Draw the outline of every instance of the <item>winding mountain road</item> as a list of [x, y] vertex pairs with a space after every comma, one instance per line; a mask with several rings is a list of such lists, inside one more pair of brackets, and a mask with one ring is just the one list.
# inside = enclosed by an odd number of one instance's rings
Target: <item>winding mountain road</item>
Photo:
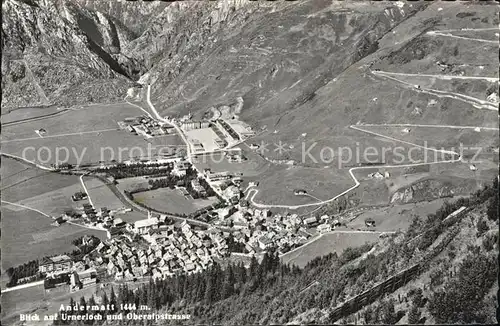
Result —
[[469, 76], [447, 75], [425, 74], [402, 73], [382, 71], [378, 70], [379, 71], [372, 71], [373, 74], [378, 75], [396, 76], [415, 77], [423, 77], [440, 79], [445, 80], [461, 79], [464, 80], [485, 80], [491, 82], [498, 82], [499, 78], [495, 77], [483, 76]]
[[471, 41], [475, 41], [485, 43], [498, 44], [499, 42], [494, 40], [490, 40], [479, 38], [466, 37], [464, 36], [454, 35], [450, 33], [444, 33], [441, 31], [431, 31], [426, 33], [429, 35], [436, 36], [450, 37], [453, 38], [468, 40]]
[[[210, 182], [194, 163], [193, 160], [193, 156], [191, 146], [184, 133], [179, 127], [178, 125], [162, 117], [157, 111], [150, 99], [151, 85], [148, 85], [147, 90], [146, 97], [146, 101], [149, 107], [157, 120], [161, 121], [174, 127], [176, 131], [186, 145], [187, 152], [186, 159], [197, 172], [198, 176], [205, 180], [210, 186]], [[221, 198], [227, 200], [226, 196], [217, 188], [212, 186], [212, 188], [217, 194]]]
[[[246, 198], [256, 207], [261, 208], [283, 208], [293, 210], [301, 208], [323, 205], [334, 201], [338, 198], [352, 191], [358, 187], [360, 183], [354, 174], [354, 171], [369, 169], [373, 169], [373, 166], [364, 166], [360, 167], [354, 167], [349, 169], [349, 173], [354, 182], [353, 186], [341, 193], [329, 199], [320, 202], [298, 205], [275, 205], [258, 203], [254, 200], [259, 191], [255, 186], [247, 187], [247, 194]], [[453, 151], [430, 148], [388, 136], [372, 131], [366, 130], [361, 127], [365, 125], [351, 125], [350, 128], [356, 130], [380, 137], [403, 143], [420, 148], [431, 151], [444, 154], [450, 154], [456, 156], [457, 158], [435, 162], [413, 163], [409, 164], [387, 165], [383, 165], [384, 168], [397, 168], [441, 164], [462, 162], [462, 158], [459, 153]], [[457, 126], [435, 125], [436, 129], [438, 127], [445, 128], [450, 127], [456, 129], [477, 128], [472, 126]], [[406, 124], [402, 124], [406, 127], [417, 127], [422, 126], [429, 127], [432, 125]], [[367, 126], [390, 126], [390, 124], [386, 124], [376, 125], [372, 124]], [[480, 129], [498, 130], [498, 128], [485, 128], [478, 126]]]
[[[463, 129], [498, 130], [497, 128], [478, 126], [433, 125], [421, 124], [367, 124], [365, 125], [351, 125], [349, 128], [376, 136], [407, 144], [420, 148], [444, 154], [451, 154], [457, 157], [450, 160], [445, 160], [437, 162], [431, 162], [395, 165], [384, 165], [383, 168], [396, 168], [462, 162], [462, 158], [460, 154], [453, 151], [441, 150], [430, 148], [381, 134], [376, 132], [363, 129], [362, 126], [386, 126], [440, 128]], [[245, 189], [247, 199], [255, 206], [261, 208], [282, 208], [294, 210], [300, 208], [323, 205], [331, 202], [357, 188], [360, 184], [353, 172], [358, 170], [369, 169], [373, 169], [373, 165], [363, 167], [354, 167], [349, 169], [349, 173], [354, 182], [353, 186], [341, 193], [327, 200], [314, 203], [299, 205], [272, 205], [257, 203], [255, 197], [259, 191], [255, 186], [250, 186]], [[499, 77], [479, 76], [464, 76], [402, 73], [396, 72], [378, 71], [370, 71], [373, 75], [394, 80], [414, 90], [416, 85], [397, 78], [395, 76], [435, 78], [445, 80], [484, 80], [490, 82], [499, 82]], [[459, 93], [429, 89], [424, 89], [418, 88], [418, 91], [440, 97], [447, 97], [465, 102], [476, 108], [498, 111], [498, 103], [494, 103]], [[466, 29], [431, 31], [426, 33], [431, 36], [445, 36], [490, 43], [498, 43], [497, 41], [469, 38], [450, 34], [450, 32], [461, 31], [478, 31], [497, 30], [500, 28], [480, 28], [476, 29]]]
[[441, 98], [444, 97], [450, 98], [462, 101], [469, 104], [478, 109], [485, 109], [493, 111], [498, 111], [498, 106], [497, 104], [470, 96], [458, 93], [427, 88], [422, 88], [416, 89], [414, 84], [397, 78], [392, 76], [421, 77], [436, 78], [445, 80], [460, 79], [485, 80], [492, 82], [498, 82], [499, 78], [487, 77], [477, 77], [457, 76], [443, 75], [445, 78], [440, 78], [441, 75], [411, 74], [398, 73], [379, 71], [372, 71], [373, 75], [382, 77], [393, 80], [404, 85], [409, 89], [413, 89], [423, 93], [425, 93], [436, 96]]

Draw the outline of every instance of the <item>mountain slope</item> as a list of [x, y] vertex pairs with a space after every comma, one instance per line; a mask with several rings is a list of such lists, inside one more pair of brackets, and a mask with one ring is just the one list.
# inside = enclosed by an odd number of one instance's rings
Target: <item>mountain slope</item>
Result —
[[[168, 27], [158, 31], [155, 24], [131, 44], [140, 44], [140, 52], [135, 46], [134, 55], [149, 58], [152, 67], [143, 80], [153, 84], [153, 96], [157, 97], [158, 106], [166, 113], [184, 114], [190, 111], [201, 113], [211, 106], [232, 104], [238, 96], [244, 99], [242, 118], [252, 123], [266, 124], [266, 117], [276, 119], [312, 99], [312, 94], [352, 64], [377, 49], [377, 40], [399, 23], [426, 6], [420, 5], [400, 7], [392, 3], [370, 4], [359, 2], [345, 4], [331, 1], [318, 0], [289, 4], [282, 2], [265, 6], [247, 1], [226, 1], [216, 5], [206, 5], [182, 3], [174, 4], [164, 10], [156, 25]], [[169, 51], [162, 58], [156, 59], [164, 50]]]
[[[339, 256], [332, 254], [314, 260], [302, 269], [281, 264], [277, 255], [265, 253], [260, 263], [253, 257], [247, 269], [240, 264], [215, 265], [202, 273], [176, 276], [131, 289], [126, 286], [115, 288], [118, 304], [134, 300], [136, 305], [146, 304], [156, 312], [191, 316], [189, 323], [230, 325], [242, 324], [398, 324], [495, 323], [495, 318], [498, 266], [497, 262], [498, 240], [498, 214], [492, 214], [492, 209], [496, 209], [494, 198], [498, 196], [498, 180], [494, 179], [493, 187], [486, 187], [467, 198], [445, 204], [436, 212], [427, 216], [416, 216], [407, 232], [395, 234], [380, 240], [375, 246], [369, 245], [347, 249]], [[360, 297], [370, 292], [367, 303], [361, 299], [350, 306], [351, 299]], [[467, 208], [464, 214], [449, 216], [463, 205]], [[398, 276], [405, 271], [412, 271], [403, 279]], [[179, 324], [161, 320], [157, 324]], [[114, 325], [113, 321], [105, 321], [104, 325]], [[130, 320], [125, 324], [132, 325], [134, 321]]]
[[115, 101], [123, 96], [131, 83], [128, 78], [119, 73], [119, 67], [114, 59], [77, 27], [61, 15], [61, 7], [50, 1], [30, 2], [30, 4], [14, 0], [7, 0], [2, 3], [2, 107], [7, 108], [47, 105], [53, 104], [62, 105], [74, 105], [79, 103]]

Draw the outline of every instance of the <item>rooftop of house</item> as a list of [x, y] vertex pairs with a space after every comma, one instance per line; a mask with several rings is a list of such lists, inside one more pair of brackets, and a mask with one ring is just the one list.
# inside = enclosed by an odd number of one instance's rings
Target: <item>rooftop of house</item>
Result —
[[268, 244], [272, 242], [272, 240], [268, 235], [264, 235], [260, 237], [258, 241], [264, 244]]
[[155, 218], [146, 219], [137, 221], [134, 223], [134, 227], [137, 228], [148, 227], [153, 226], [158, 224], [159, 222], [158, 218], [154, 217]]
[[70, 261], [72, 261], [72, 260], [69, 256], [65, 255], [59, 255], [57, 256], [51, 257], [43, 259], [42, 264], [53, 263], [62, 263]]

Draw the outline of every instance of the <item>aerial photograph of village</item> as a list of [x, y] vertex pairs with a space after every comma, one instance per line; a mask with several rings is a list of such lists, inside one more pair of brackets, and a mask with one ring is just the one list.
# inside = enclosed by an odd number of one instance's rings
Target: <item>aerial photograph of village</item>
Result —
[[3, 0], [2, 4], [1, 202], [1, 321], [3, 325], [81, 325], [414, 324], [497, 324], [498, 306], [499, 55], [500, 7], [496, 1], [389, 1], [337, 0], [253, 1]]

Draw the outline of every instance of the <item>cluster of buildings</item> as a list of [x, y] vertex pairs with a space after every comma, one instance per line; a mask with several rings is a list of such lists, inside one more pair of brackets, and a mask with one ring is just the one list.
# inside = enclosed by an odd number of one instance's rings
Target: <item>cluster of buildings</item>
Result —
[[185, 176], [187, 171], [190, 167], [190, 163], [184, 160], [180, 160], [182, 161], [175, 162], [172, 170], [172, 174], [179, 177]]
[[207, 168], [203, 170], [203, 172], [206, 177], [208, 181], [213, 182], [217, 182], [221, 181], [230, 180], [232, 177], [231, 173], [227, 172], [228, 171], [218, 172], [212, 172], [211, 169]]
[[248, 160], [247, 159], [241, 152], [241, 149], [237, 150], [239, 151], [233, 151], [225, 153], [225, 155], [229, 162], [240, 163]]
[[55, 273], [68, 270], [73, 266], [73, 260], [67, 255], [58, 255], [56, 256], [43, 258], [39, 263], [39, 272], [44, 274], [48, 274]]
[[73, 194], [71, 198], [72, 198], [73, 201], [78, 201], [82, 200], [87, 199], [88, 196], [87, 195], [85, 192], [80, 192], [82, 191], [78, 192], [77, 192]]
[[202, 196], [206, 196], [207, 194], [206, 190], [205, 189], [200, 183], [198, 179], [195, 179], [191, 180], [191, 186], [193, 190], [194, 191], [198, 193], [198, 194]]
[[[207, 129], [209, 128], [216, 134], [209, 137], [213, 138], [213, 143], [215, 144], [215, 148], [220, 149], [227, 147], [230, 142], [232, 143], [243, 140], [256, 134], [255, 133], [250, 126], [239, 120], [226, 120], [220, 119], [208, 121], [207, 120], [199, 121], [190, 120], [192, 116], [185, 116], [178, 122], [182, 130], [189, 131], [200, 129]], [[205, 151], [205, 148], [201, 141], [192, 140], [193, 152], [198, 153]]]
[[210, 122], [208, 121], [183, 121], [180, 126], [182, 130], [187, 131], [191, 130], [209, 128], [210, 126]]
[[219, 224], [230, 226], [237, 230], [232, 233], [235, 241], [243, 244], [247, 253], [254, 254], [272, 248], [277, 249], [280, 253], [284, 253], [295, 247], [299, 246], [305, 243], [311, 236], [308, 230], [308, 225], [304, 224], [304, 220], [295, 214], [283, 216], [279, 214], [273, 216], [270, 211], [266, 209], [257, 209], [240, 206], [235, 210], [233, 209], [223, 208], [216, 211], [219, 217]]
[[385, 171], [384, 174], [380, 173], [381, 172], [376, 172], [368, 174], [368, 178], [373, 179], [386, 179], [390, 178], [390, 173], [387, 171]]
[[99, 226], [106, 229], [117, 228], [121, 228], [125, 227], [126, 223], [119, 218], [115, 218], [111, 215], [111, 211], [106, 207], [102, 207], [98, 210], [96, 210], [89, 204], [83, 204], [83, 212], [82, 217], [85, 223]]
[[246, 252], [253, 254], [261, 252], [272, 248], [277, 249], [280, 254], [285, 253], [292, 249], [300, 246], [304, 244], [310, 239], [313, 234], [319, 234], [329, 232], [336, 228], [341, 226], [340, 222], [336, 219], [327, 215], [319, 216], [313, 215], [306, 217], [302, 217], [296, 214], [272, 214], [269, 210], [265, 209], [251, 208], [243, 204], [241, 200], [239, 205], [221, 208], [212, 212], [218, 219], [214, 224], [229, 226], [237, 230], [231, 234], [236, 242], [242, 243], [245, 247]]
[[120, 128], [134, 134], [141, 135], [145, 137], [149, 138], [162, 135], [175, 133], [175, 128], [172, 126], [161, 124], [157, 121], [147, 116], [141, 116], [137, 117], [126, 118], [124, 121], [119, 121], [118, 124]]
[[222, 232], [217, 230], [195, 230], [185, 221], [167, 225], [158, 218], [154, 217], [144, 220], [135, 222], [130, 231], [139, 235], [150, 244], [144, 248], [138, 248], [126, 239], [114, 238], [109, 241], [109, 248], [102, 254], [107, 261], [106, 268], [108, 275], [114, 276], [116, 280], [130, 280], [150, 275], [155, 279], [162, 279], [180, 273], [196, 273], [210, 266], [216, 259], [220, 259], [228, 255], [228, 247]]
[[87, 245], [95, 248], [93, 255], [89, 254], [84, 256], [78, 260], [65, 254], [51, 257], [46, 257], [39, 261], [38, 270], [39, 273], [45, 275], [44, 284], [44, 288], [47, 289], [70, 284], [70, 290], [73, 291], [88, 287], [97, 283], [99, 279], [99, 274], [96, 268], [103, 263], [102, 258], [96, 260], [93, 256], [106, 245], [94, 237], [84, 236], [82, 239], [82, 245]]
[[236, 204], [240, 201], [241, 197], [241, 193], [240, 186], [242, 181], [241, 174], [237, 174], [231, 173], [227, 171], [217, 172], [212, 172], [210, 168], [205, 168], [202, 173], [211, 184], [214, 188], [221, 189], [221, 192], [227, 200], [229, 200], [232, 204]]
[[247, 124], [244, 122], [240, 120], [234, 119], [230, 119], [232, 120], [227, 120], [225, 121], [228, 126], [236, 133], [239, 135], [239, 139], [243, 140], [255, 135], [255, 131]]
[[202, 141], [200, 141], [196, 139], [192, 139], [191, 141], [191, 145], [195, 153], [200, 153], [205, 151], [205, 148], [201, 142]]
[[228, 145], [228, 143], [225, 139], [225, 136], [217, 126], [218, 125], [212, 124], [211, 125], [211, 129], [213, 130], [217, 137], [214, 140], [214, 141], [218, 148], [222, 149]]
[[121, 230], [125, 228], [127, 224], [120, 218], [115, 217], [114, 214], [121, 211], [126, 212], [131, 210], [130, 208], [126, 208], [115, 211], [110, 211], [107, 207], [103, 207], [96, 209], [89, 203], [85, 203], [75, 211], [71, 209], [67, 211], [56, 219], [54, 223], [57, 227], [67, 221], [75, 220], [79, 220], [85, 224], [85, 225], [99, 228], [108, 233], [108, 238], [121, 232]]
[[235, 140], [242, 140], [242, 137], [228, 124], [225, 120], [219, 119], [218, 121], [217, 119], [217, 124], [219, 127], [220, 128], [224, 130]]
[[223, 192], [223, 193], [225, 197], [226, 198], [233, 204], [238, 204], [241, 198], [241, 192], [239, 187], [233, 184], [232, 184], [225, 188]]

